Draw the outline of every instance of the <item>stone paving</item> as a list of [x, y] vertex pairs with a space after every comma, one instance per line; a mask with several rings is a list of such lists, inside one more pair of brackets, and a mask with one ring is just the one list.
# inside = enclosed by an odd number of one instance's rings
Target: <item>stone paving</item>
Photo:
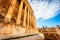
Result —
[[[24, 36], [22, 37], [22, 36], [21, 37], [16, 37], [14, 36], [15, 38], [12, 38], [12, 37], [6, 37], [5, 38], [3, 37], [4, 40], [44, 40], [44, 35], [43, 34], [31, 35], [30, 36]], [[6, 39], [6, 38], [11, 38], [11, 39]], [[2, 38], [2, 37], [1, 37]]]
[[15, 39], [10, 39], [13, 40], [44, 40], [44, 38], [43, 37], [39, 35], [34, 35], [36, 36], [32, 36], [23, 38]]

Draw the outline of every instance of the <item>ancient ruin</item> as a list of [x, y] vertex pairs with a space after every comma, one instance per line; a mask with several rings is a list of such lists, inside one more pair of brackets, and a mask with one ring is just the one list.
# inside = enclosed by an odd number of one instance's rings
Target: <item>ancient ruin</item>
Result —
[[32, 9], [27, 0], [0, 0], [0, 36], [14, 35], [20, 35], [29, 34], [33, 34], [38, 33], [38, 31], [36, 27], [36, 19], [34, 15], [34, 13]]

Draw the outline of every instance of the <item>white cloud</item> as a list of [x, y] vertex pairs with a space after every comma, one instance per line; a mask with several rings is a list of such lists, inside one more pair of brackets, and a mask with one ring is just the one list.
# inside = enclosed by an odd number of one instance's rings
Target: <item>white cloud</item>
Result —
[[55, 17], [57, 14], [56, 12], [59, 8], [59, 0], [51, 0], [51, 2], [48, 1], [50, 0], [29, 0], [30, 4], [31, 5], [33, 9], [35, 14], [34, 14], [38, 20], [38, 18], [42, 18], [44, 20]]

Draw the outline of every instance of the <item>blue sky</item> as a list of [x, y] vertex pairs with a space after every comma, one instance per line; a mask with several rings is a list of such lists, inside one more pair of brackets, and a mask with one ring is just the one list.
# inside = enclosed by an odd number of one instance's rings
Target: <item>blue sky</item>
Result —
[[60, 0], [29, 0], [29, 2], [31, 6], [34, 11], [34, 14], [36, 18], [37, 26], [38, 27], [46, 26], [51, 27], [55, 27], [56, 25], [60, 25]]

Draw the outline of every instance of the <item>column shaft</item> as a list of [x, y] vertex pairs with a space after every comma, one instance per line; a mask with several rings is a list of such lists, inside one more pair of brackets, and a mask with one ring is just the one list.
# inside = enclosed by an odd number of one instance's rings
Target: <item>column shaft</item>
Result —
[[35, 23], [34, 16], [33, 14], [32, 16], [33, 24], [32, 22], [33, 25], [33, 29], [35, 27]]
[[27, 21], [28, 21], [27, 25], [29, 28], [29, 9], [28, 11], [27, 15], [28, 13], [28, 17]]
[[34, 26], [36, 29], [36, 19], [34, 19]]
[[30, 20], [29, 24], [31, 27], [31, 12], [29, 16], [29, 22]]
[[25, 6], [24, 14], [24, 18], [23, 25], [26, 26], [26, 19], [27, 15], [26, 17], [27, 11], [27, 7]]
[[34, 23], [33, 18], [32, 14], [31, 13], [31, 27], [33, 27], [33, 21]]
[[17, 18], [16, 22], [17, 20], [17, 24], [20, 24], [21, 22], [21, 17], [23, 10], [23, 2], [22, 0], [19, 6], [19, 9]]
[[9, 22], [11, 19], [12, 15], [14, 11], [15, 5], [16, 7], [17, 0], [11, 0], [11, 3], [7, 13], [4, 20]]

